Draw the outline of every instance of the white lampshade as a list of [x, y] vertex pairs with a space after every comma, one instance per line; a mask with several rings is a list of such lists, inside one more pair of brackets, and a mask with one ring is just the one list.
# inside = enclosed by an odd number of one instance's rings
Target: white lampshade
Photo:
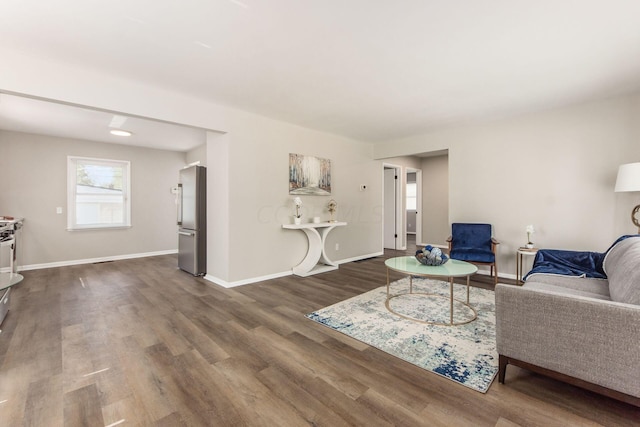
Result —
[[640, 162], [632, 163], [626, 164], [619, 166], [619, 168], [615, 188], [615, 192], [625, 192], [640, 191]]

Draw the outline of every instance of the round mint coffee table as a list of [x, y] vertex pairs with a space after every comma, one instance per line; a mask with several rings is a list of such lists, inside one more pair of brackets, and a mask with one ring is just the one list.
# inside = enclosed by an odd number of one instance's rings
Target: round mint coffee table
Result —
[[[411, 320], [423, 323], [448, 326], [454, 326], [466, 324], [474, 321], [477, 317], [477, 311], [469, 304], [469, 277], [473, 274], [477, 272], [477, 267], [470, 263], [463, 261], [450, 259], [442, 265], [438, 266], [427, 266], [422, 264], [413, 256], [404, 256], [387, 259], [385, 262], [387, 269], [387, 297], [385, 303], [386, 308], [392, 313], [401, 317]], [[404, 295], [417, 295], [417, 294], [449, 299], [449, 322], [445, 322], [425, 321], [404, 315], [393, 310], [390, 305], [390, 301], [394, 298]], [[447, 279], [449, 283], [449, 298], [438, 294], [419, 292], [413, 292], [413, 284], [412, 280], [413, 276], [427, 277], [441, 279]], [[409, 275], [409, 292], [406, 292], [394, 295], [390, 295], [390, 284], [389, 271], [392, 270]], [[473, 317], [462, 321], [454, 322], [453, 317], [453, 309], [454, 301], [460, 302], [469, 308], [473, 313]], [[454, 299], [453, 291], [454, 277], [467, 277], [466, 284], [467, 289], [466, 296], [466, 302], [458, 299]]]

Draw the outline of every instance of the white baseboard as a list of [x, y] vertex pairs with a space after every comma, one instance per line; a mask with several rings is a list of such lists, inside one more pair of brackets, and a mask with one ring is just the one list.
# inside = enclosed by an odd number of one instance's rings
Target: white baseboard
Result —
[[417, 246], [421, 246], [423, 247], [429, 245], [434, 246], [432, 247], [437, 247], [441, 249], [448, 249], [448, 245], [439, 244], [427, 243], [418, 243]]
[[156, 256], [174, 254], [179, 252], [176, 250], [168, 250], [164, 251], [159, 251], [143, 253], [119, 255], [87, 259], [72, 260], [47, 263], [24, 265], [18, 267], [18, 271], [36, 270], [38, 269], [53, 268], [67, 266], [113, 261], [138, 258]]
[[[204, 279], [209, 281], [225, 288], [231, 288], [268, 280], [289, 276], [293, 274], [291, 269], [288, 271], [277, 273], [230, 282], [224, 280], [209, 274], [204, 275]], [[373, 253], [374, 254], [361, 255], [356, 257], [334, 261], [338, 264], [340, 264], [357, 261], [383, 255], [383, 252]]]
[[348, 258], [336, 261], [336, 263], [340, 264], [357, 261], [384, 255], [384, 252], [378, 252], [370, 254], [362, 255], [356, 257]]
[[225, 288], [231, 288], [254, 283], [283, 277], [288, 276], [293, 274], [291, 270], [284, 272], [278, 273], [257, 277], [239, 280], [239, 281], [228, 282], [224, 280], [209, 274], [206, 274], [203, 278], [215, 284]]
[[[516, 275], [515, 274], [511, 274], [499, 273], [498, 277], [498, 281], [502, 278], [511, 279], [515, 280], [516, 279]], [[490, 276], [490, 270], [484, 270], [478, 269], [477, 274]]]

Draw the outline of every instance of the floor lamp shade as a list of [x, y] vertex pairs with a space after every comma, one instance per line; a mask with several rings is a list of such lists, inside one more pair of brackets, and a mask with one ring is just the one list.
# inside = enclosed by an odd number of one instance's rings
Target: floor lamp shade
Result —
[[[632, 192], [636, 191], [640, 192], [640, 162], [634, 163], [624, 164], [619, 167], [615, 188], [615, 192]], [[640, 211], [640, 205], [638, 205], [631, 211], [631, 219], [634, 225], [638, 226], [638, 231], [640, 234], [640, 221], [636, 216]]]

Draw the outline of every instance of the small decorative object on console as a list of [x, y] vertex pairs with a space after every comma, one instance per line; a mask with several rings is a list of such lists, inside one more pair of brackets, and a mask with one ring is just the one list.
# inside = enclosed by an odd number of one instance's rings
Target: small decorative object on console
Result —
[[527, 239], [527, 243], [525, 246], [525, 247], [530, 249], [534, 247], [534, 245], [531, 240], [531, 236], [535, 231], [534, 226], [532, 225], [527, 225], [526, 227]]
[[428, 245], [421, 250], [416, 251], [416, 259], [422, 264], [430, 266], [438, 266], [443, 264], [447, 262], [449, 258], [444, 254], [442, 252], [440, 248], [435, 247]]
[[336, 221], [333, 216], [335, 212], [337, 209], [337, 202], [333, 199], [331, 199], [328, 203], [328, 211], [329, 211], [331, 216], [329, 222], [336, 222]]
[[296, 210], [296, 212], [294, 216], [294, 223], [296, 224], [300, 224], [302, 215], [300, 211], [301, 208], [303, 204], [301, 198], [296, 196], [293, 200], [294, 205]]

